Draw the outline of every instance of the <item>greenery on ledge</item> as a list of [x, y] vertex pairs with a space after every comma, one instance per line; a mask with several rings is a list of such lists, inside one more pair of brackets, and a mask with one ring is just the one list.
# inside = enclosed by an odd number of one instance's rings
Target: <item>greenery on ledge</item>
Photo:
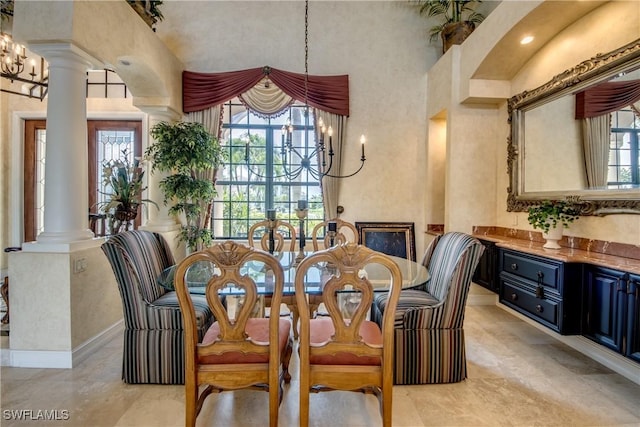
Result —
[[426, 15], [429, 17], [436, 17], [440, 19], [440, 23], [432, 27], [429, 31], [431, 42], [436, 41], [446, 26], [450, 24], [462, 22], [469, 22], [475, 27], [485, 19], [484, 15], [475, 11], [475, 7], [483, 1], [481, 0], [415, 0], [421, 15]]
[[561, 200], [544, 200], [539, 205], [533, 206], [528, 209], [528, 222], [535, 228], [541, 229], [544, 233], [548, 233], [551, 228], [556, 228], [560, 223], [563, 227], [568, 228], [569, 224], [579, 218], [579, 214], [578, 210], [572, 203]]

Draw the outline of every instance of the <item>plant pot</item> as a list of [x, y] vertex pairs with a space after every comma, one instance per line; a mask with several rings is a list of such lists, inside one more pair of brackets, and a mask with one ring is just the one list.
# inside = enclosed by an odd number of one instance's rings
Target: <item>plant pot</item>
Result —
[[562, 239], [563, 233], [563, 227], [563, 226], [550, 228], [548, 233], [543, 233], [542, 236], [546, 239], [546, 243], [543, 246], [543, 248], [552, 249], [560, 249], [561, 247], [558, 242]]
[[443, 42], [443, 54], [453, 45], [458, 45], [463, 43], [466, 38], [475, 30], [475, 24], [468, 21], [463, 21], [461, 22], [456, 22], [445, 25], [441, 31], [441, 35]]
[[127, 208], [117, 208], [114, 214], [115, 219], [119, 221], [127, 221], [134, 220], [137, 216], [138, 209], [138, 205], [134, 205]]

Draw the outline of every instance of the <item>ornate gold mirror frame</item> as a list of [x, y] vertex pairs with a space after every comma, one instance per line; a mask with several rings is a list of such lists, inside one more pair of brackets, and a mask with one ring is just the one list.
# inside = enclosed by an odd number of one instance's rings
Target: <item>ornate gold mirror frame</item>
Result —
[[565, 95], [573, 93], [609, 79], [626, 70], [630, 70], [640, 67], [640, 38], [620, 48], [605, 54], [599, 54], [554, 77], [547, 83], [535, 89], [523, 92], [512, 97], [508, 102], [509, 123], [512, 129], [508, 138], [507, 161], [507, 172], [510, 178], [507, 201], [507, 211], [514, 212], [526, 211], [530, 206], [538, 204], [542, 200], [568, 200], [575, 204], [581, 215], [640, 214], [640, 190], [588, 190], [564, 191], [525, 192], [523, 178], [521, 177], [524, 159], [519, 153], [524, 153], [524, 112]]

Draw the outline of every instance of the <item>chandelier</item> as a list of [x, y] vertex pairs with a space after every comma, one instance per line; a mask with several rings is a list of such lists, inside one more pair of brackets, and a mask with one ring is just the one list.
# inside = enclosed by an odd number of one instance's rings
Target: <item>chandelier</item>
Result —
[[[0, 33], [0, 77], [10, 81], [9, 85], [0, 89], [1, 91], [31, 98], [37, 98], [42, 101], [47, 94], [48, 86], [48, 75], [44, 59], [40, 57], [40, 62], [38, 68], [36, 60], [31, 59], [27, 67], [27, 61], [26, 48], [22, 45], [15, 43], [10, 34]], [[15, 82], [23, 83], [21, 87], [17, 88]]]
[[[309, 1], [305, 0], [305, 36], [304, 45], [305, 49], [304, 66], [304, 116], [305, 120], [304, 127], [304, 143], [298, 149], [293, 142], [294, 126], [290, 117], [282, 127], [280, 159], [283, 172], [277, 176], [271, 176], [271, 178], [280, 178], [285, 177], [291, 181], [296, 180], [305, 170], [315, 179], [322, 180], [325, 176], [333, 178], [346, 178], [356, 175], [363, 167], [366, 159], [365, 154], [365, 145], [366, 139], [364, 135], [360, 136], [361, 150], [360, 165], [354, 172], [344, 175], [336, 172], [338, 160], [334, 162], [335, 152], [333, 146], [333, 130], [331, 126], [327, 128], [322, 118], [318, 118], [317, 125], [320, 131], [319, 137], [311, 149], [307, 149], [309, 134], [308, 75], [308, 11]], [[257, 172], [250, 168], [249, 151], [250, 136], [246, 134], [245, 162], [249, 173], [262, 178], [268, 178]]]

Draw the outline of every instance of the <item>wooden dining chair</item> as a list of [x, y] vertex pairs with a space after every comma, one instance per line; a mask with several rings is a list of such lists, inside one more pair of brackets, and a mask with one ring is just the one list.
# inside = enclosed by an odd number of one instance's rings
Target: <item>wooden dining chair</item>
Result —
[[[373, 286], [362, 269], [369, 264], [379, 264], [389, 271], [389, 284], [388, 301], [389, 307], [395, 307], [402, 285], [402, 276], [398, 265], [385, 255], [354, 243], [346, 243], [315, 253], [304, 259], [297, 268], [295, 280], [296, 299], [300, 309], [299, 339], [300, 377], [300, 426], [308, 426], [310, 393], [335, 390], [372, 392], [379, 398], [382, 415], [383, 426], [390, 427], [392, 418], [392, 395], [394, 358], [393, 311], [386, 316], [381, 327], [366, 318], [374, 298]], [[324, 265], [322, 275], [328, 278], [324, 284], [322, 296], [329, 315], [312, 319], [308, 309], [303, 309], [307, 304], [305, 292], [306, 272], [315, 264]], [[345, 300], [354, 304], [341, 306], [339, 300]], [[346, 294], [351, 294], [350, 298], [339, 298]]]
[[[296, 231], [292, 224], [278, 219], [274, 220], [274, 251], [279, 252], [286, 250], [293, 252], [296, 250]], [[263, 220], [252, 225], [249, 230], [248, 237], [248, 244], [253, 247], [258, 247], [265, 251], [269, 251], [269, 220]], [[298, 316], [298, 310], [295, 301], [294, 295], [285, 295], [282, 302], [288, 307], [289, 312], [281, 311], [278, 305], [276, 311], [282, 316], [288, 316], [290, 311], [293, 321], [293, 325], [297, 324]], [[273, 310], [273, 304], [270, 296], [264, 296], [264, 303], [265, 307], [269, 307]], [[262, 236], [258, 235], [260, 244], [259, 246], [255, 244], [256, 235], [259, 229], [264, 229]], [[290, 239], [290, 243], [286, 249], [285, 238], [288, 233]], [[297, 331], [293, 328], [294, 338], [297, 339]]]
[[[280, 304], [284, 283], [284, 273], [277, 259], [265, 252], [232, 241], [228, 241], [189, 255], [179, 264], [175, 276], [175, 286], [185, 326], [185, 398], [186, 426], [195, 427], [196, 418], [207, 396], [212, 393], [247, 388], [264, 390], [269, 392], [269, 426], [274, 427], [278, 426], [278, 410], [283, 397], [283, 382], [289, 383], [291, 378], [288, 369], [292, 348], [292, 340], [290, 336], [291, 320], [273, 316], [266, 318], [249, 317], [258, 298], [256, 282], [248, 275], [242, 273], [241, 268], [249, 262], [261, 262], [273, 273], [273, 304]], [[186, 280], [188, 270], [202, 266], [202, 262], [210, 264], [208, 270], [213, 272], [206, 285], [206, 298], [217, 320], [210, 327], [201, 342], [197, 337], [197, 324]], [[241, 289], [244, 293], [244, 303], [236, 307], [235, 315], [231, 315], [231, 306], [228, 310], [223, 299], [224, 291], [232, 288]]]
[[[295, 251], [296, 249], [296, 234], [295, 227], [288, 222], [276, 219], [274, 222], [274, 250], [280, 252], [284, 250]], [[249, 230], [248, 235], [248, 242], [250, 246], [256, 247], [255, 240], [259, 229], [264, 229], [263, 234], [258, 236], [261, 248], [267, 252], [269, 249], [269, 220], [263, 220], [252, 225]], [[288, 233], [290, 240], [289, 248], [285, 250], [285, 239]]]
[[[353, 224], [335, 217], [334, 219], [326, 220], [316, 225], [312, 231], [312, 243], [314, 252], [320, 250], [320, 232], [324, 230], [324, 238], [321, 240], [323, 244], [323, 248], [327, 248], [342, 243], [353, 242], [358, 244], [358, 232], [356, 228]], [[333, 245], [331, 243], [332, 235], [331, 237], [329, 223], [335, 223], [335, 234], [333, 237]]]

